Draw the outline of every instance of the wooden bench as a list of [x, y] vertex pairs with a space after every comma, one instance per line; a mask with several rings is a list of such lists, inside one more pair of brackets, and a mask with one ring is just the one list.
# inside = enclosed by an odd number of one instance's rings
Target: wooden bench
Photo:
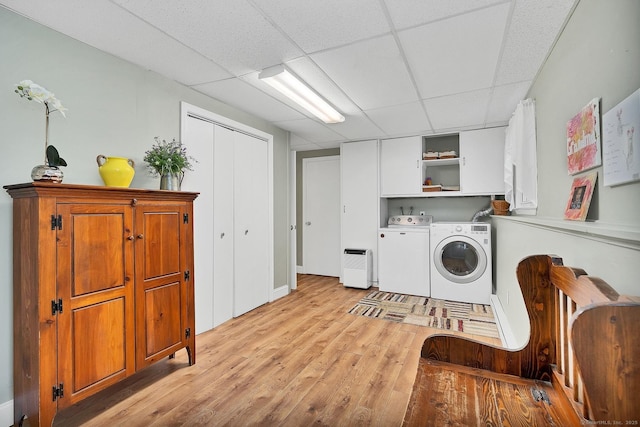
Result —
[[640, 298], [622, 296], [601, 279], [587, 276], [583, 270], [563, 266], [560, 258], [542, 255], [525, 258], [518, 266], [517, 275], [530, 321], [530, 339], [524, 348], [513, 351], [454, 336], [436, 335], [428, 337], [424, 342], [412, 394], [404, 418], [404, 426], [532, 425], [551, 425], [564, 426], [597, 424], [630, 426], [640, 424]]

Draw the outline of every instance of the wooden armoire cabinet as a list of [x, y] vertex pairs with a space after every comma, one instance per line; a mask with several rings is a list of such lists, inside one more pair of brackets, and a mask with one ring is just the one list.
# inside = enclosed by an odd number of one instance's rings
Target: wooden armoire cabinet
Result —
[[57, 411], [67, 407], [133, 374], [139, 370], [183, 348], [187, 349], [190, 365], [195, 363], [195, 336], [193, 257], [193, 203], [198, 193], [131, 189], [33, 182], [4, 187], [13, 199], [14, 415], [16, 426], [26, 415], [30, 425], [50, 425]]

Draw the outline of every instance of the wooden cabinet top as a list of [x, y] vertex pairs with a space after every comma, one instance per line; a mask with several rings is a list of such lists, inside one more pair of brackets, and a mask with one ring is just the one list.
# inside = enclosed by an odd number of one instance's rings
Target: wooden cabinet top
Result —
[[55, 197], [66, 197], [96, 199], [123, 199], [128, 198], [135, 199], [165, 201], [193, 201], [200, 193], [194, 192], [141, 189], [87, 185], [54, 183], [44, 182], [30, 182], [17, 184], [3, 186], [12, 198]]

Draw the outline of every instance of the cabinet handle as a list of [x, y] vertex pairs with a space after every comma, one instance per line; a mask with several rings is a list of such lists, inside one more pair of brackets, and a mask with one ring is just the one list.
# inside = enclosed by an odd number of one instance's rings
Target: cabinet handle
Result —
[[139, 239], [143, 239], [144, 235], [143, 237], [143, 234], [138, 234], [137, 237]]
[[132, 240], [134, 240], [134, 237], [131, 235], [130, 235], [126, 238], [131, 241]]
[[466, 157], [462, 157], [462, 165], [465, 166], [466, 164]]
[[249, 231], [248, 229], [246, 230], [245, 230], [244, 234], [247, 235]]
[[304, 223], [306, 224], [305, 225], [309, 226], [312, 224], [310, 223], [312, 222], [308, 221]]
[[220, 239], [224, 238], [225, 234], [223, 231], [220, 235]]
[[420, 166], [420, 161], [418, 158], [416, 166], [418, 169]]

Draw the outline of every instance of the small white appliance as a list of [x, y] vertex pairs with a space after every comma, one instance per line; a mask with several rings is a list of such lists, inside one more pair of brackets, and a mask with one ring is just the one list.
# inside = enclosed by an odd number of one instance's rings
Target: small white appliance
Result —
[[343, 285], [346, 287], [352, 287], [356, 288], [367, 289], [371, 286], [372, 280], [372, 251], [369, 249], [345, 249], [343, 257], [344, 268], [343, 271]]
[[432, 217], [428, 215], [398, 215], [389, 217], [388, 222], [388, 228], [379, 228], [378, 249], [378, 284], [381, 291], [428, 297], [430, 293], [429, 274], [429, 236]]
[[491, 225], [486, 223], [458, 223], [436, 222], [431, 225], [431, 296], [435, 298], [470, 303], [489, 304], [492, 290]]

